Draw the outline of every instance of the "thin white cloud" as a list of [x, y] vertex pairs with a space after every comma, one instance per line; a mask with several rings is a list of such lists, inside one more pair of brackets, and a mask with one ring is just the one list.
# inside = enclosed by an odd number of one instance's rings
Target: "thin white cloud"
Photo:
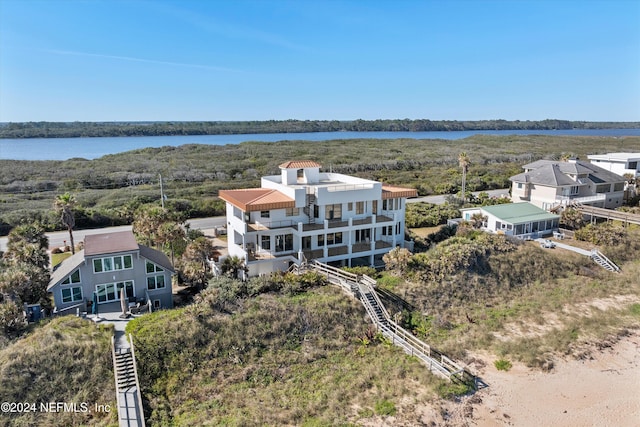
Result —
[[181, 20], [206, 32], [219, 35], [228, 38], [248, 40], [280, 47], [296, 51], [309, 51], [308, 47], [293, 42], [279, 35], [248, 26], [237, 23], [232, 23], [214, 18], [213, 16], [206, 16], [196, 13], [184, 8], [157, 2], [153, 2], [148, 5], [160, 12]]
[[173, 66], [206, 69], [208, 70], [237, 73], [242, 73], [245, 71], [230, 68], [199, 64], [175, 62], [134, 57], [113, 55], [94, 53], [73, 51], [48, 49], [46, 52], [53, 54], [101, 58], [144, 63]]

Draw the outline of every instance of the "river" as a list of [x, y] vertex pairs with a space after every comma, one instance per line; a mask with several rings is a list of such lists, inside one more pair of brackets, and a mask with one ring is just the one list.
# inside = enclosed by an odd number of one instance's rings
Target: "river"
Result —
[[607, 136], [611, 137], [640, 136], [640, 129], [573, 129], [571, 130], [502, 130], [444, 131], [410, 132], [334, 132], [216, 135], [168, 136], [118, 137], [82, 138], [48, 138], [26, 139], [0, 139], [0, 159], [23, 160], [65, 160], [71, 158], [95, 159], [103, 156], [148, 147], [177, 146], [188, 144], [205, 144], [216, 145], [237, 144], [247, 141], [273, 142], [287, 140], [320, 141], [339, 139], [393, 139], [400, 138], [423, 139], [439, 139], [454, 140], [463, 139], [477, 134], [494, 135], [543, 135], [566, 136]]

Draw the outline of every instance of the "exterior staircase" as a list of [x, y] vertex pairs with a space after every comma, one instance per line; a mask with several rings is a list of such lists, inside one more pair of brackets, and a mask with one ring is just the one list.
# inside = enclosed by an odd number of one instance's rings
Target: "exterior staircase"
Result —
[[361, 301], [370, 318], [378, 331], [394, 345], [399, 347], [406, 353], [419, 359], [430, 371], [451, 381], [471, 384], [476, 388], [481, 383], [478, 378], [456, 362], [431, 347], [397, 324], [391, 317], [380, 300], [375, 290], [376, 281], [365, 275], [356, 275], [315, 261], [305, 263], [293, 270], [299, 274], [308, 269], [321, 274], [326, 277], [329, 282], [342, 288], [345, 292]]
[[601, 266], [609, 271], [614, 272], [620, 272], [620, 268], [597, 249], [593, 249], [590, 256], [592, 260]]
[[133, 345], [128, 342], [124, 336], [117, 342], [112, 339], [112, 353], [114, 368], [118, 410], [119, 427], [145, 427], [144, 413], [137, 374], [135, 355]]

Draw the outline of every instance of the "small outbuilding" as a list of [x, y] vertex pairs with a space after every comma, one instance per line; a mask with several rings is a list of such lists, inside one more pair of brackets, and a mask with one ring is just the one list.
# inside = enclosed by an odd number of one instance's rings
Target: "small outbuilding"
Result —
[[546, 211], [528, 202], [522, 202], [461, 209], [463, 220], [474, 223], [478, 228], [498, 234], [503, 234], [525, 239], [529, 238], [533, 239], [545, 236], [552, 235], [558, 229], [559, 225], [560, 216]]

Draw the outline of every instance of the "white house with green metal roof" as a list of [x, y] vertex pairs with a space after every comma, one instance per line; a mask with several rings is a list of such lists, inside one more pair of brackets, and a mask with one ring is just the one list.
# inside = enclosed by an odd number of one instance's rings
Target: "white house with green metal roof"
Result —
[[528, 202], [523, 202], [461, 209], [462, 219], [466, 221], [472, 221], [475, 214], [479, 214], [483, 216], [483, 221], [481, 229], [495, 233], [509, 235], [520, 238], [537, 238], [550, 235], [558, 229], [560, 216], [556, 214], [550, 213]]

